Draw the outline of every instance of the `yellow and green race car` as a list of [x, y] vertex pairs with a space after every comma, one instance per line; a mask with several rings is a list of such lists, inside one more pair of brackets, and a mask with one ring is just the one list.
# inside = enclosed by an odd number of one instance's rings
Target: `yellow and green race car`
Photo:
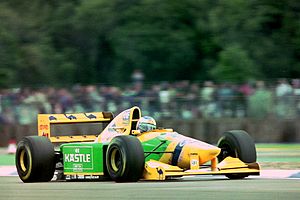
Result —
[[[225, 132], [218, 142], [217, 146], [212, 145], [180, 134], [171, 129], [156, 129], [144, 132], [137, 130], [137, 124], [141, 116], [141, 110], [136, 106], [122, 112], [114, 118], [111, 112], [101, 112], [70, 114], [38, 114], [38, 136], [28, 136], [22, 139], [18, 144], [16, 155], [16, 166], [19, 177], [24, 182], [44, 182], [52, 180], [54, 175], [59, 179], [86, 179], [113, 180], [117, 182], [134, 182], [140, 180], [164, 180], [172, 178], [193, 175], [224, 175], [231, 179], [240, 179], [252, 175], [259, 175], [260, 171], [259, 165], [256, 161], [256, 149], [253, 141], [249, 134], [241, 130], [234, 130]], [[84, 124], [100, 124], [104, 127], [100, 134], [92, 135], [86, 135], [58, 136], [53, 133], [54, 126], [62, 124]]]

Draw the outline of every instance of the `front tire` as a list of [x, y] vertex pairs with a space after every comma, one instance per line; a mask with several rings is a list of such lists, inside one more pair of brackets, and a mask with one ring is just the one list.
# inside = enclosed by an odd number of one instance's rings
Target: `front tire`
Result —
[[54, 174], [55, 168], [55, 157], [54, 146], [48, 138], [40, 136], [29, 136], [22, 139], [18, 144], [16, 155], [16, 166], [18, 174], [21, 180], [26, 183], [31, 182], [47, 182], [51, 180]]
[[112, 179], [117, 182], [134, 182], [138, 181], [141, 177], [143, 172], [145, 161], [143, 148], [140, 141], [136, 137], [132, 136], [129, 136], [118, 136], [113, 139], [109, 145], [106, 154], [106, 164], [108, 173]]
[[[257, 157], [255, 145], [253, 140], [250, 135], [246, 132], [242, 130], [234, 130], [226, 132], [225, 132], [218, 142], [218, 147], [221, 148], [221, 152], [218, 156], [219, 163], [220, 162], [229, 156], [236, 158], [238, 158], [242, 161], [246, 163], [252, 163], [256, 162]], [[228, 174], [227, 177], [231, 179], [240, 179], [244, 178], [248, 176], [247, 174]]]

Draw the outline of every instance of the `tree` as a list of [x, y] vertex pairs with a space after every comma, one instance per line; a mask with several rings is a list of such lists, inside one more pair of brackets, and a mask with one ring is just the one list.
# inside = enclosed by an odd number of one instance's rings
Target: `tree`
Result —
[[219, 55], [219, 59], [215, 68], [213, 68], [210, 72], [215, 79], [219, 81], [231, 82], [240, 83], [250, 80], [256, 79], [260, 77], [260, 74], [256, 67], [256, 66], [253, 60], [248, 56], [247, 52], [243, 49], [237, 44], [234, 44], [230, 46], [221, 51]]
[[294, 40], [295, 38], [299, 38], [299, 15], [300, 5], [294, 1], [286, 1], [282, 0], [276, 1], [265, 0], [251, 1], [234, 0], [232, 1], [219, 1], [217, 5], [210, 11], [210, 22], [212, 30], [215, 32], [216, 36], [215, 38], [222, 49], [233, 43], [238, 43], [242, 48], [247, 49], [248, 54], [251, 59], [255, 60], [256, 68], [263, 73], [265, 79], [266, 78], [291, 77], [299, 75], [299, 58], [294, 55], [300, 53]]
[[[105, 77], [109, 73], [111, 78], [118, 81], [123, 80], [127, 80], [131, 72], [136, 68], [140, 68], [147, 74], [148, 80], [157, 80], [168, 79], [173, 80], [183, 78], [190, 78], [191, 74], [188, 68], [195, 68], [197, 51], [196, 53], [195, 43], [196, 37], [194, 29], [197, 13], [195, 11], [199, 5], [194, 1], [159, 1], [155, 0], [145, 1], [129, 1], [125, 3], [116, 0], [107, 2], [105, 1], [84, 3], [80, 6], [77, 18], [80, 26], [79, 30], [88, 35], [87, 40], [84, 44], [89, 47], [87, 58], [100, 77]], [[89, 21], [89, 23], [83, 23], [83, 21]], [[110, 65], [110, 67], [105, 66]]]
[[[226, 1], [194, 0], [181, 1], [177, 0], [129, 0], [125, 1], [117, 0], [64, 0], [60, 1], [46, 0], [32, 0], [30, 4], [20, 0], [0, 1], [0, 67], [1, 85], [20, 85], [63, 84], [118, 83], [129, 82], [129, 77], [135, 68], [139, 68], [145, 73], [146, 81], [172, 80], [204, 80], [213, 78], [217, 80], [232, 79], [238, 81], [258, 75], [262, 78], [276, 78], [280, 77], [295, 78], [300, 76], [300, 30], [299, 26], [300, 16], [300, 3], [296, 1], [287, 1], [255, 0], [251, 1], [237, 0]], [[247, 70], [245, 66], [252, 68]], [[221, 77], [225, 73], [227, 77]], [[231, 70], [232, 74], [226, 72]]]

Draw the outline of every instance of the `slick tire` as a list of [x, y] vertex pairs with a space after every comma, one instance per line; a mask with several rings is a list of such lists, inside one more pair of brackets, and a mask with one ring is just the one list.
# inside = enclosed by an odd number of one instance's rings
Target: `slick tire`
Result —
[[21, 180], [26, 183], [35, 182], [46, 182], [50, 181], [53, 177], [55, 169], [55, 155], [54, 146], [48, 138], [40, 136], [29, 136], [22, 139], [18, 144], [16, 154], [16, 166], [18, 174]]
[[132, 136], [122, 135], [124, 136], [118, 136], [113, 139], [109, 145], [107, 149], [106, 156], [106, 163], [107, 171], [111, 178], [113, 180], [117, 182], [135, 182], [139, 180], [142, 176], [144, 168], [145, 161], [143, 148], [140, 141], [136, 137]]
[[[250, 135], [246, 132], [242, 130], [233, 130], [231, 131], [225, 132], [218, 142], [218, 147], [221, 148], [221, 152], [218, 156], [218, 158], [219, 162], [220, 162], [229, 156], [236, 158], [238, 158], [242, 161], [246, 163], [252, 163], [256, 162], [257, 157], [255, 145], [253, 140]], [[227, 177], [231, 179], [240, 179], [244, 178], [248, 176], [247, 174], [228, 174]]]

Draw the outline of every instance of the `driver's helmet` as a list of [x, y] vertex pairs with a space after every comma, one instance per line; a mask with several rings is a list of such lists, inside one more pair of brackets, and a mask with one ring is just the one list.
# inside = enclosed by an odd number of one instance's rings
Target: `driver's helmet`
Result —
[[142, 117], [138, 120], [137, 125], [137, 131], [138, 129], [141, 133], [150, 131], [156, 129], [156, 122], [152, 117], [148, 116], [143, 116], [145, 117]]

